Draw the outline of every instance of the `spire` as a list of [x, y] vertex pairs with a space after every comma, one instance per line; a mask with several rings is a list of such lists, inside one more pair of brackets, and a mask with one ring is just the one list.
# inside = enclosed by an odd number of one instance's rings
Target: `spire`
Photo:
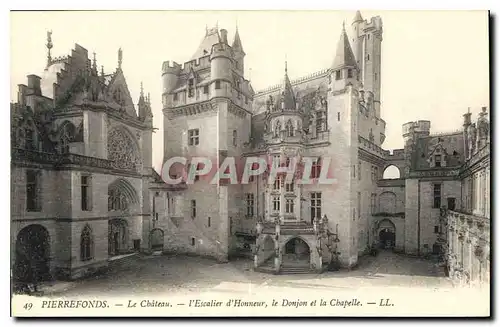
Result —
[[358, 22], [362, 22], [363, 20], [362, 16], [359, 10], [357, 10], [353, 21], [353, 24]]
[[285, 59], [285, 69], [284, 82], [282, 88], [282, 104], [284, 108], [283, 109], [293, 110], [296, 109], [296, 105], [295, 96], [293, 90], [287, 71], [287, 62]]
[[148, 91], [147, 100], [147, 102], [150, 106], [150, 94]]
[[244, 50], [243, 49], [241, 40], [239, 34], [237, 24], [236, 26], [236, 31], [234, 37], [234, 39], [232, 45], [233, 50], [238, 51], [244, 54], [245, 54]]
[[121, 69], [121, 68], [123, 57], [123, 52], [121, 48], [121, 46], [118, 51], [118, 69], [122, 70]]
[[347, 66], [352, 67], [357, 67], [356, 61], [346, 33], [345, 28], [342, 28], [341, 36], [337, 44], [337, 48], [334, 60], [332, 66], [333, 70], [334, 69], [342, 68]]
[[96, 54], [97, 53], [93, 52], [93, 65], [92, 67], [95, 72], [97, 72], [97, 67]]
[[105, 66], [101, 65], [101, 76], [104, 77], [104, 67]]
[[51, 39], [52, 31], [47, 31], [47, 42], [46, 46], [48, 50], [47, 61], [47, 66], [49, 66], [50, 65], [52, 60], [51, 55], [51, 49], [53, 48], [52, 37]]
[[140, 97], [144, 97], [143, 83], [141, 80], [140, 87]]

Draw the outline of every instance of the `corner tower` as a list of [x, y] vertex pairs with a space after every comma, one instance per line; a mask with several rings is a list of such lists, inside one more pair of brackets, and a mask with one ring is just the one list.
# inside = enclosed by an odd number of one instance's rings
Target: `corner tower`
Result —
[[363, 84], [365, 91], [372, 92], [376, 117], [380, 118], [381, 71], [381, 46], [383, 30], [382, 20], [379, 16], [373, 17], [368, 21], [363, 19], [361, 13], [357, 11], [351, 26], [351, 39], [353, 46], [354, 52], [360, 73], [360, 80]]

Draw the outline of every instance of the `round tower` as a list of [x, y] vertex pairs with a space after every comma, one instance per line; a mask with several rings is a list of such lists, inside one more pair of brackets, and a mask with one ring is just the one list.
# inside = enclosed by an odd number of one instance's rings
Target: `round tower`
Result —
[[[232, 79], [231, 73], [232, 69], [232, 58], [229, 46], [221, 40], [221, 42], [213, 46], [212, 53], [210, 57], [211, 75], [211, 97], [231, 97]], [[224, 30], [221, 30], [221, 34], [225, 35]]]
[[172, 67], [169, 61], [164, 61], [162, 67], [162, 84], [163, 88], [162, 95], [163, 108], [168, 107], [170, 101], [173, 101], [167, 96], [176, 88], [178, 81], [179, 75], [181, 70], [181, 66], [174, 61]]

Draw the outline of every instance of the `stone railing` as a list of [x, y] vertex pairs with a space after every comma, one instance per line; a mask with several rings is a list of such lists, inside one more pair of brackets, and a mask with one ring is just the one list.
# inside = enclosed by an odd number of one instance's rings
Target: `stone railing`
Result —
[[11, 160], [15, 162], [24, 161], [51, 164], [56, 166], [69, 165], [88, 166], [106, 169], [112, 169], [111, 161], [109, 160], [69, 153], [63, 153], [61, 154], [28, 150], [20, 148], [12, 148], [12, 156]]
[[368, 151], [369, 152], [374, 153], [382, 157], [385, 157], [390, 155], [390, 151], [382, 149], [381, 147], [370, 141], [360, 136], [358, 136], [359, 148], [361, 148]]
[[420, 170], [416, 171], [410, 171], [409, 176], [409, 178], [413, 178], [432, 177], [458, 177], [459, 173], [459, 169], [441, 168], [439, 169]]
[[382, 179], [377, 181], [377, 186], [380, 187], [400, 187], [405, 186], [405, 180], [404, 178], [400, 178], [398, 179]]

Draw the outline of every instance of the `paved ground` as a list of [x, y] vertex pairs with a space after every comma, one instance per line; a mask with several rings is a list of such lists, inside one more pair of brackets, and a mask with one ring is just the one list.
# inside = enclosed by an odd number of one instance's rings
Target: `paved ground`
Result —
[[261, 288], [280, 290], [290, 288], [307, 291], [323, 290], [325, 291], [346, 290], [375, 287], [379, 288], [392, 287], [402, 287], [434, 289], [453, 288], [452, 284], [433, 261], [407, 257], [389, 252], [382, 252], [376, 257], [367, 256], [360, 259], [359, 266], [352, 271], [326, 272], [322, 274], [292, 275], [271, 275], [252, 271], [252, 261], [243, 259], [220, 265], [211, 259], [183, 256], [134, 256], [115, 264], [108, 274], [83, 280], [56, 284], [50, 287], [45, 287], [45, 295], [72, 297], [82, 295], [93, 296], [105, 295], [103, 296], [182, 294], [184, 295], [210, 291], [238, 294], [253, 292]]

